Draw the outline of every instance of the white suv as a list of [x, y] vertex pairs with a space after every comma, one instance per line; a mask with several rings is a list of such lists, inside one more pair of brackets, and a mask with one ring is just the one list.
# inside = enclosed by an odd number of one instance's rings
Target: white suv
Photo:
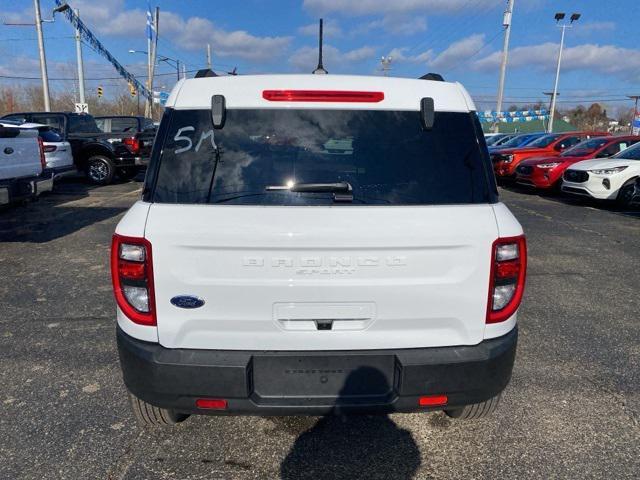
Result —
[[623, 207], [628, 207], [637, 202], [637, 181], [640, 177], [640, 142], [608, 158], [581, 161], [573, 165], [564, 173], [561, 190], [566, 193], [588, 197], [600, 200], [613, 200]]
[[112, 277], [117, 306], [117, 337], [123, 375], [138, 419], [149, 424], [172, 424], [191, 414], [320, 415], [335, 412], [402, 412], [443, 410], [452, 417], [477, 418], [493, 410], [511, 375], [517, 340], [516, 315], [524, 290], [527, 250], [521, 225], [498, 199], [491, 163], [472, 100], [460, 84], [440, 81], [328, 75], [270, 75], [196, 78], [180, 81], [172, 92], [157, 135], [141, 201], [135, 203], [116, 228], [112, 249]]

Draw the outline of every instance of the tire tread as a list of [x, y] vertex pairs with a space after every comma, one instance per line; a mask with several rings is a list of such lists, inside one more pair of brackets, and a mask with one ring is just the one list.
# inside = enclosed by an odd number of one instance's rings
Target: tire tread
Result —
[[500, 401], [501, 394], [499, 394], [481, 403], [468, 405], [459, 408], [451, 409], [445, 409], [445, 414], [452, 418], [464, 420], [479, 419], [487, 417], [495, 411]]
[[186, 419], [188, 415], [178, 413], [152, 405], [142, 400], [130, 393], [129, 394], [133, 412], [136, 419], [139, 423], [148, 426], [170, 426], [181, 422]]

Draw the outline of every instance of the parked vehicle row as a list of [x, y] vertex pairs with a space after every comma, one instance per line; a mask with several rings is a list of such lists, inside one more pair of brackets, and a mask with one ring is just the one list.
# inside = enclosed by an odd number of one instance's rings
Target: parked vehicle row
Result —
[[543, 135], [532, 142], [520, 147], [504, 149], [495, 151], [491, 154], [491, 158], [498, 183], [515, 180], [517, 167], [523, 160], [534, 157], [543, 157], [558, 156], [564, 151], [576, 145], [582, 141], [597, 136], [601, 136], [608, 135], [608, 133], [588, 132], [572, 132], [568, 133], [555, 133]]
[[509, 142], [518, 142], [517, 136], [505, 144], [504, 148], [490, 148], [491, 158], [498, 183], [512, 183], [541, 190], [558, 190], [570, 194], [602, 200], [614, 200], [623, 206], [640, 205], [640, 136], [612, 136], [603, 132], [569, 132], [562, 134], [546, 134], [533, 141], [528, 142], [523, 137], [521, 146], [516, 148], [507, 148]]
[[[131, 117], [119, 116], [95, 118], [91, 115], [68, 112], [25, 112], [6, 115], [1, 120], [17, 123], [33, 123], [51, 127], [60, 137], [61, 141], [69, 143], [75, 167], [79, 171], [84, 173], [91, 182], [98, 184], [109, 184], [117, 176], [123, 179], [130, 179], [136, 176], [141, 168], [147, 164], [155, 134], [156, 128], [152, 121], [143, 117]], [[105, 130], [99, 129], [98, 122]]]

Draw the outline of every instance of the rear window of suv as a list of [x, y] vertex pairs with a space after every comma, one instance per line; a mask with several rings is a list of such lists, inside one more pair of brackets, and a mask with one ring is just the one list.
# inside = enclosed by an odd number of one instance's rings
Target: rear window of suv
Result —
[[286, 189], [267, 191], [267, 187], [281, 187], [297, 183], [325, 183], [348, 182], [353, 188], [353, 205], [416, 205], [494, 203], [497, 197], [487, 167], [486, 147], [474, 113], [436, 112], [433, 130], [422, 130], [419, 111], [272, 109], [228, 109], [224, 128], [213, 130], [210, 110], [175, 110], [164, 118], [166, 133], [163, 147], [153, 153], [162, 157], [152, 159], [152, 168], [158, 169], [148, 178], [149, 200], [165, 203], [251, 205], [331, 205], [335, 201], [332, 193], [292, 192]]

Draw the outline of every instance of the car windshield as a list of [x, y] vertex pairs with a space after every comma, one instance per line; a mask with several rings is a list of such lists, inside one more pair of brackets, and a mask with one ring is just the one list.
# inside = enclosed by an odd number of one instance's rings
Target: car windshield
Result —
[[566, 157], [574, 157], [585, 156], [589, 155], [606, 144], [611, 140], [609, 139], [596, 138], [584, 141], [578, 144], [561, 154], [561, 156]]
[[495, 135], [486, 139], [486, 142], [487, 146], [491, 146], [495, 144], [500, 140], [504, 138], [507, 135]]
[[611, 159], [615, 159], [617, 158], [631, 160], [640, 160], [640, 143], [636, 143], [636, 144], [630, 147], [625, 149], [618, 153], [609, 158]]
[[508, 135], [504, 137], [503, 137], [494, 143], [493, 146], [503, 146], [507, 143], [512, 139], [515, 137], [512, 135]]
[[549, 134], [543, 136], [525, 146], [529, 147], [540, 148], [546, 147], [562, 136], [559, 134]]
[[519, 135], [502, 144], [501, 146], [507, 148], [511, 148], [525, 145], [533, 140], [534, 137], [530, 135]]
[[475, 114], [436, 112], [434, 128], [424, 131], [417, 111], [274, 109], [238, 110], [228, 109], [223, 129], [213, 129], [209, 110], [177, 110], [163, 120], [170, 122], [159, 162], [152, 199], [156, 202], [175, 203], [217, 203], [251, 205], [332, 205], [337, 193], [325, 191], [293, 191], [292, 185], [313, 183], [350, 185], [354, 204], [401, 205], [490, 203], [496, 200], [493, 185], [489, 179], [488, 158], [479, 145], [480, 126]]

